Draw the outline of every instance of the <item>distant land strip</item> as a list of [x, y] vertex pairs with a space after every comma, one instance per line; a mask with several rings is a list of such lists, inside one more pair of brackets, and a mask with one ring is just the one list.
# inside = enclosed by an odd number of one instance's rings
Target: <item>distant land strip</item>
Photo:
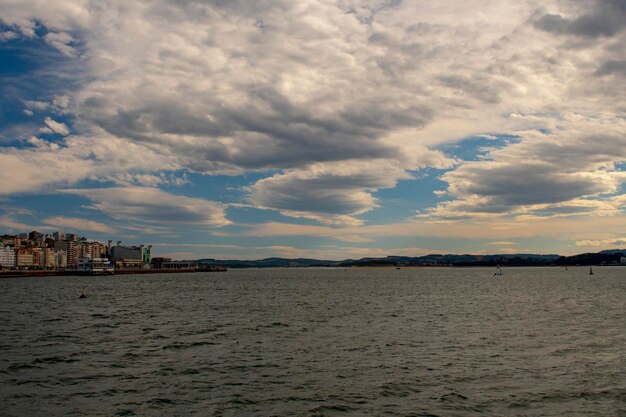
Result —
[[189, 260], [199, 265], [204, 264], [232, 268], [300, 267], [385, 267], [394, 266], [398, 267], [429, 266], [445, 266], [458, 267], [481, 266], [504, 266], [508, 267], [521, 266], [572, 266], [579, 265], [583, 266], [598, 265], [621, 265], [626, 264], [626, 249], [615, 249], [613, 250], [606, 250], [596, 253], [586, 253], [570, 256], [564, 256], [553, 254], [495, 254], [491, 255], [449, 254], [434, 254], [417, 257], [395, 256], [390, 256], [379, 258], [370, 257], [337, 261], [302, 258], [291, 259], [274, 257], [258, 260], [221, 260], [209, 258]]

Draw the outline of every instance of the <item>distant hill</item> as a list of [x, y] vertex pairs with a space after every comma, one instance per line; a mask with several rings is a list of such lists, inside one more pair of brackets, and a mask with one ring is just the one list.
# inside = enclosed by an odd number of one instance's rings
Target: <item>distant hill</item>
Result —
[[626, 249], [612, 249], [610, 250], [605, 250], [598, 252], [601, 254], [611, 254], [609, 255], [621, 253], [622, 254], [626, 254]]
[[210, 265], [223, 266], [233, 268], [245, 268], [254, 267], [258, 268], [277, 267], [315, 267], [334, 266], [337, 262], [333, 261], [310, 259], [300, 258], [296, 259], [274, 258], [267, 258], [259, 260], [218, 260], [209, 258], [207, 259], [200, 259], [196, 261], [197, 263]]
[[321, 260], [304, 258], [291, 259], [274, 257], [257, 260], [220, 260], [209, 258], [195, 260], [200, 264], [222, 266], [232, 268], [244, 268], [255, 267], [259, 268], [274, 267], [342, 267], [407, 266], [494, 266], [498, 265], [505, 266], [541, 266], [554, 265], [564, 257], [554, 254], [545, 255], [535, 254], [496, 254], [492, 255], [448, 254], [432, 254], [418, 257], [394, 256], [389, 256], [382, 258], [369, 257], [358, 259], [348, 259], [340, 261]]
[[621, 257], [626, 255], [626, 250], [608, 250], [595, 253], [585, 253], [557, 259], [555, 263], [557, 265], [591, 265], [614, 264], [620, 263]]

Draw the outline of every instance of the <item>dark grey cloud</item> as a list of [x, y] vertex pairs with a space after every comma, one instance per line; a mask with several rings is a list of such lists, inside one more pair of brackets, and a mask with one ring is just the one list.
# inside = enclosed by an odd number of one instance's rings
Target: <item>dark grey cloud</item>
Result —
[[[213, 22], [201, 40], [187, 39], [180, 49], [156, 48], [162, 62], [151, 69], [153, 78], [142, 78], [131, 70], [129, 76], [135, 77], [131, 95], [111, 83], [105, 87], [96, 82], [87, 89], [77, 109], [80, 119], [93, 124], [118, 137], [123, 137], [176, 154], [184, 168], [205, 173], [294, 168], [311, 163], [349, 159], [396, 158], [404, 150], [381, 142], [380, 138], [397, 129], [423, 127], [431, 121], [435, 113], [421, 86], [406, 82], [406, 69], [419, 60], [415, 54], [422, 46], [401, 39], [389, 40], [377, 46], [382, 53], [372, 57], [366, 49], [368, 36], [376, 44], [370, 28], [356, 34], [342, 27], [342, 22], [359, 26], [352, 15], [339, 14], [326, 26], [316, 24], [339, 10], [322, 4], [314, 6], [308, 16], [290, 2], [250, 4], [238, 2], [209, 2], [177, 1], [149, 7], [149, 13], [156, 22], [166, 19], [169, 24], [197, 23], [192, 29], [201, 30], [207, 22]], [[376, 12], [397, 6], [396, 2], [384, 1], [369, 5]], [[159, 81], [176, 83], [175, 90], [161, 88]], [[198, 80], [182, 78], [174, 68], [184, 74], [193, 74]], [[208, 56], [198, 56], [198, 51], [206, 48]], [[284, 17], [291, 13], [295, 15], [293, 23]], [[258, 21], [263, 21], [263, 31], [258, 30]], [[146, 65], [156, 65], [149, 56]]]
[[512, 207], [522, 205], [556, 203], [570, 200], [578, 197], [597, 194], [607, 191], [605, 185], [585, 175], [569, 174], [561, 174], [555, 167], [540, 163], [528, 163], [513, 166], [509, 165], [497, 166], [482, 170], [480, 166], [472, 166], [462, 171], [463, 180], [469, 183], [464, 189], [464, 193], [478, 195], [490, 198], [489, 203], [497, 207]]
[[597, 69], [596, 74], [601, 76], [606, 75], [614, 74], [619, 75], [626, 75], [626, 60], [610, 60], [605, 62]]
[[538, 137], [492, 151], [487, 155], [488, 159], [463, 163], [455, 169], [445, 174], [440, 178], [448, 183], [447, 194], [454, 199], [441, 204], [430, 213], [437, 217], [455, 219], [471, 217], [476, 214], [485, 215], [511, 213], [541, 215], [559, 215], [580, 213], [607, 209], [584, 199], [617, 192], [623, 177], [615, 164], [626, 161], [626, 136], [585, 134], [577, 137], [557, 138], [547, 135], [544, 140]]
[[580, 2], [589, 8], [586, 12], [572, 19], [566, 18], [558, 14], [546, 14], [537, 19], [534, 23], [535, 27], [545, 31], [560, 34], [571, 34], [590, 38], [594, 38], [608, 36], [612, 36], [623, 30], [626, 26], [626, 0], [600, 0], [595, 2], [588, 1]]

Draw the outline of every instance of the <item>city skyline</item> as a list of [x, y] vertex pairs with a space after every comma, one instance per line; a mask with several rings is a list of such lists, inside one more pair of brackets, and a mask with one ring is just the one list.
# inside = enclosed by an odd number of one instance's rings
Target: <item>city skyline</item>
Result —
[[129, 2], [59, 1], [52, 6], [28, 0], [17, 3], [0, 0], [0, 163], [3, 185], [0, 190], [0, 231], [10, 232], [71, 230], [96, 241], [121, 240], [133, 246], [148, 241], [159, 255], [178, 259], [260, 259], [265, 257], [340, 259], [394, 255], [418, 256], [431, 253], [556, 253], [565, 255], [626, 247], [626, 196], [624, 192], [626, 153], [626, 6], [623, 1], [469, 1], [440, 4], [396, 1], [212, 2], [177, 1]]

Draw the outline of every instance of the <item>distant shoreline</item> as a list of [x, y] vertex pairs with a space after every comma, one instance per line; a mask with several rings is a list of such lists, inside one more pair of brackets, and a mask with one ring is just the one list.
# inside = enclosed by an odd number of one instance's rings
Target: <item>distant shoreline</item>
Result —
[[[0, 271], [0, 279], [5, 278], [47, 277], [66, 276], [85, 276], [89, 277], [154, 274], [196, 273], [197, 272], [226, 272], [227, 268], [219, 268], [217, 269], [142, 269], [120, 270], [115, 272], [115, 274], [98, 274], [94, 275], [82, 273], [75, 271]], [[257, 266], [243, 267], [236, 267], [230, 268], [235, 270], [258, 269], [290, 269], [294, 270], [301, 269], [337, 269], [339, 270], [386, 269], [394, 270], [401, 269], [437, 268], [474, 269], [480, 268], [491, 269], [495, 267], [488, 265], [463, 265], [459, 266], [455, 265], [409, 265], [400, 267], [389, 265], [374, 265], [372, 266], [274, 266], [261, 267]], [[555, 268], [564, 269], [565, 265], [517, 265], [515, 266], [505, 266], [504, 269], [523, 268]], [[613, 264], [599, 265], [567, 265], [567, 267], [575, 268], [600, 267], [622, 267], [626, 265]]]
[[225, 272], [227, 268], [221, 268], [207, 269], [203, 268], [201, 269], [136, 269], [118, 270], [113, 274], [88, 274], [75, 271], [53, 270], [16, 270], [0, 271], [0, 278], [40, 277], [59, 276], [87, 276], [91, 277], [96, 276], [112, 276], [123, 275], [146, 274], [159, 274], [182, 273], [209, 272]]

